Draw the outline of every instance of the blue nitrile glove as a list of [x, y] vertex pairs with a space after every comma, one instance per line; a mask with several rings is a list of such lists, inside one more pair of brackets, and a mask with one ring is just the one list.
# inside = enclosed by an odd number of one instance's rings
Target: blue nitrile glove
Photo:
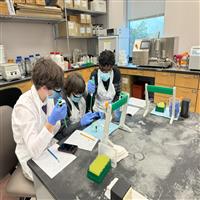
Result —
[[96, 116], [96, 113], [89, 112], [87, 113], [81, 118], [80, 122], [81, 126], [85, 126], [91, 123], [92, 123]]
[[67, 114], [67, 107], [65, 102], [63, 101], [61, 105], [59, 102], [59, 100], [54, 107], [51, 114], [48, 118], [48, 122], [52, 125], [54, 126], [56, 123], [56, 122], [65, 118]]
[[121, 117], [121, 111], [118, 109], [114, 111], [114, 121], [119, 122]]
[[105, 113], [103, 112], [99, 112], [101, 111], [97, 112], [99, 116], [100, 119], [104, 119], [105, 117]]
[[95, 88], [96, 88], [94, 80], [89, 80], [88, 82], [87, 89], [89, 94], [93, 94], [95, 92]]

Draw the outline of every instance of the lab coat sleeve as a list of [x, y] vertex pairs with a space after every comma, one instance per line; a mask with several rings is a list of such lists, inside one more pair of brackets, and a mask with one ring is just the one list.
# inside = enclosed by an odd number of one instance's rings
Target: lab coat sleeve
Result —
[[39, 132], [38, 130], [38, 126], [39, 120], [37, 114], [32, 111], [31, 109], [24, 105], [19, 104], [14, 108], [12, 116], [12, 126], [14, 138], [16, 142], [17, 143], [24, 142], [32, 158], [36, 158], [40, 156], [41, 154], [47, 147], [54, 135], [48, 131], [46, 127], [44, 126]]

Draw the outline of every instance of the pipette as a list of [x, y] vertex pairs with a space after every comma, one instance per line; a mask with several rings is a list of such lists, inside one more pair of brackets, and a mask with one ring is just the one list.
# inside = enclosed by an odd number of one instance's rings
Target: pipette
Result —
[[[90, 111], [92, 111], [92, 103], [93, 97], [93, 93], [91, 93], [90, 96], [91, 96], [90, 101]], [[92, 83], [95, 84], [94, 76], [92, 76]]]
[[[61, 107], [63, 104], [64, 103], [66, 102], [60, 97], [58, 100], [58, 105]], [[67, 125], [66, 118], [64, 118], [64, 124], [67, 129]]]

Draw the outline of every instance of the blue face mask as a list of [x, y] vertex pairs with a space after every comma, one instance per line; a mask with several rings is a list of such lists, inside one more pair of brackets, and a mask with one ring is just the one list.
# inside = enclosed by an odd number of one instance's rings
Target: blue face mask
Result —
[[101, 80], [105, 82], [109, 80], [110, 76], [110, 72], [106, 72], [108, 73], [101, 72], [100, 75]]
[[71, 97], [70, 97], [73, 102], [78, 103], [79, 103], [80, 99], [81, 101], [82, 95], [80, 94], [78, 95], [71, 95]]
[[61, 96], [60, 92], [53, 91], [52, 94], [53, 95], [48, 96], [48, 98], [56, 100], [61, 97]]

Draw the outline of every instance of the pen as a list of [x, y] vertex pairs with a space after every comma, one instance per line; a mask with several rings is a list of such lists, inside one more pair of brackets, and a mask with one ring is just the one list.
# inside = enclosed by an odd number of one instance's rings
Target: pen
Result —
[[58, 158], [51, 150], [47, 149], [50, 154], [59, 162], [60, 162]]
[[90, 137], [91, 136], [85, 135], [85, 134], [81, 132], [80, 134], [85, 137], [91, 140], [95, 141], [96, 140]]

